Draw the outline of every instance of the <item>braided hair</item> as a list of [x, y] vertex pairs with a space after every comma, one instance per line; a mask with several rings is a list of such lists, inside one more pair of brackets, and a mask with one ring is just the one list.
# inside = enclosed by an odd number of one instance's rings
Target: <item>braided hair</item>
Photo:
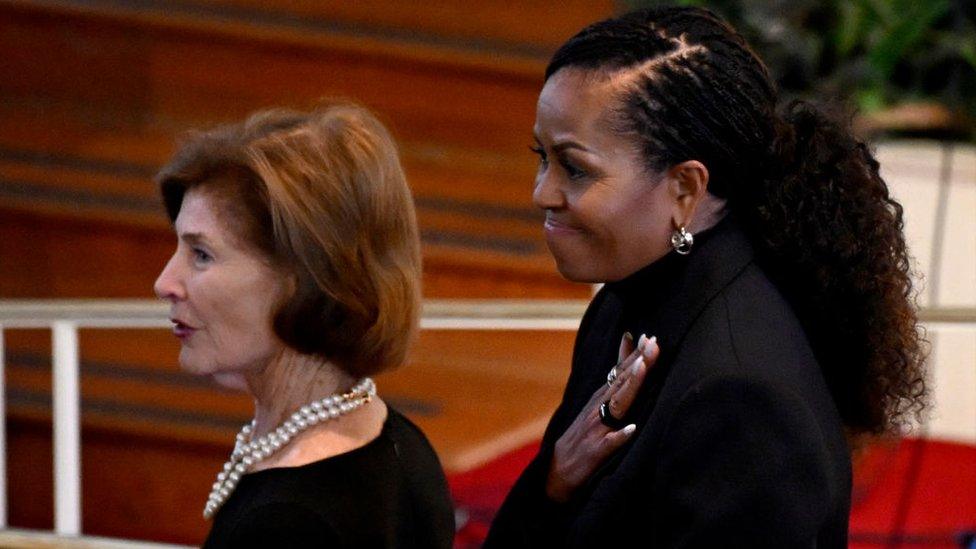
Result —
[[901, 206], [891, 197], [872, 152], [852, 135], [848, 124], [835, 121], [808, 103], [793, 102], [780, 111], [777, 107], [777, 91], [764, 64], [736, 31], [709, 10], [693, 7], [649, 8], [593, 24], [566, 42], [554, 55], [546, 71], [546, 80], [564, 67], [626, 75], [612, 112], [614, 130], [635, 138], [652, 173], [687, 160], [700, 160], [709, 170], [709, 192], [727, 201], [730, 212], [743, 226], [757, 250], [757, 260], [791, 302], [803, 324], [850, 436], [893, 432], [921, 413], [926, 398], [923, 372], [924, 341], [918, 329]]

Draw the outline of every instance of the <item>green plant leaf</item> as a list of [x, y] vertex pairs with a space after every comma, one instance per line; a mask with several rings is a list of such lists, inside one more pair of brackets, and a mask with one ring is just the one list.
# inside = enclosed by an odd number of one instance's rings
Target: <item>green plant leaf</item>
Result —
[[945, 14], [950, 5], [950, 0], [930, 0], [926, 2], [914, 2], [903, 12], [897, 15], [893, 24], [868, 54], [868, 60], [882, 78], [888, 78], [897, 64], [909, 49], [918, 43], [930, 29], [933, 21]]
[[970, 36], [959, 44], [959, 48], [958, 51], [961, 57], [967, 61], [976, 70], [976, 37]]
[[880, 21], [885, 26], [893, 26], [897, 15], [897, 10], [893, 9], [893, 4], [892, 0], [856, 0], [861, 6]]
[[961, 31], [933, 31], [931, 39], [927, 40], [927, 45], [936, 58], [944, 59], [959, 58], [976, 68], [976, 30], [965, 29]]
[[864, 40], [864, 30], [869, 20], [866, 7], [860, 2], [850, 1], [852, 2], [840, 2], [837, 8], [837, 14], [838, 22], [835, 37], [835, 47], [838, 54], [845, 57], [849, 55], [854, 48]]
[[886, 104], [882, 90], [874, 88], [860, 90], [856, 95], [856, 101], [861, 111], [867, 113], [876, 112], [884, 108]]

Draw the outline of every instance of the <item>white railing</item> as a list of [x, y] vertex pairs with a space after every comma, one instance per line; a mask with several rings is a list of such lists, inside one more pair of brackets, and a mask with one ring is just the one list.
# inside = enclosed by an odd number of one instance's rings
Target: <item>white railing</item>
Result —
[[[52, 329], [53, 371], [52, 381], [54, 446], [55, 533], [64, 536], [77, 536], [81, 534], [81, 518], [79, 352], [78, 329], [107, 329], [170, 328], [168, 304], [151, 300], [0, 300], [0, 529], [7, 528], [6, 434], [3, 420], [6, 416], [3, 332], [7, 329]], [[575, 330], [586, 306], [586, 302], [568, 301], [427, 301], [424, 306], [420, 328], [435, 330]]]
[[[106, 329], [170, 328], [167, 304], [150, 300], [0, 300], [0, 529], [7, 529], [6, 437], [3, 420], [6, 416], [4, 396], [4, 329], [52, 329], [55, 517], [55, 534], [62, 536], [77, 536], [81, 535], [80, 414], [78, 329]], [[421, 322], [422, 330], [576, 330], [587, 303], [582, 301], [466, 300], [430, 300], [425, 302]], [[951, 328], [976, 332], [976, 309], [924, 309], [920, 317], [927, 328]]]

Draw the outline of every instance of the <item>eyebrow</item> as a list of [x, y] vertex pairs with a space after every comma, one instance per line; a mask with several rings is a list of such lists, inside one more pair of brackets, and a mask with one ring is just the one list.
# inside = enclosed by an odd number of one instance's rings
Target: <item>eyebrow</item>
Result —
[[[589, 153], [593, 153], [594, 151], [578, 142], [571, 140], [565, 140], [557, 143], [552, 147], [554, 152], [559, 153], [569, 149], [574, 149]], [[536, 143], [542, 146], [541, 140], [535, 135], [533, 135]]]
[[553, 150], [558, 153], [570, 149], [574, 149], [579, 150], [585, 152], [594, 152], [586, 146], [574, 141], [564, 141], [558, 143], [553, 146]]
[[202, 233], [194, 232], [185, 232], [180, 235], [180, 239], [185, 241], [191, 244], [206, 243], [207, 240]]

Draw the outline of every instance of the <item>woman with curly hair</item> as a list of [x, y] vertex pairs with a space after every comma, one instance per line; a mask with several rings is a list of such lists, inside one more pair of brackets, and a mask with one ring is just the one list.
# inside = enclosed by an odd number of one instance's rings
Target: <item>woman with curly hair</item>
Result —
[[544, 436], [540, 452], [519, 479], [493, 523], [486, 547], [613, 547], [637, 539], [651, 547], [846, 547], [851, 493], [851, 449], [859, 436], [897, 431], [923, 404], [922, 344], [913, 303], [901, 208], [891, 197], [872, 154], [848, 129], [803, 102], [777, 109], [777, 92], [764, 65], [740, 35], [714, 14], [701, 8], [663, 8], [639, 11], [591, 25], [565, 43], [552, 58], [538, 103], [534, 137], [540, 160], [533, 198], [546, 215], [544, 232], [561, 274], [572, 281], [607, 283], [594, 298], [579, 328], [568, 386]]

